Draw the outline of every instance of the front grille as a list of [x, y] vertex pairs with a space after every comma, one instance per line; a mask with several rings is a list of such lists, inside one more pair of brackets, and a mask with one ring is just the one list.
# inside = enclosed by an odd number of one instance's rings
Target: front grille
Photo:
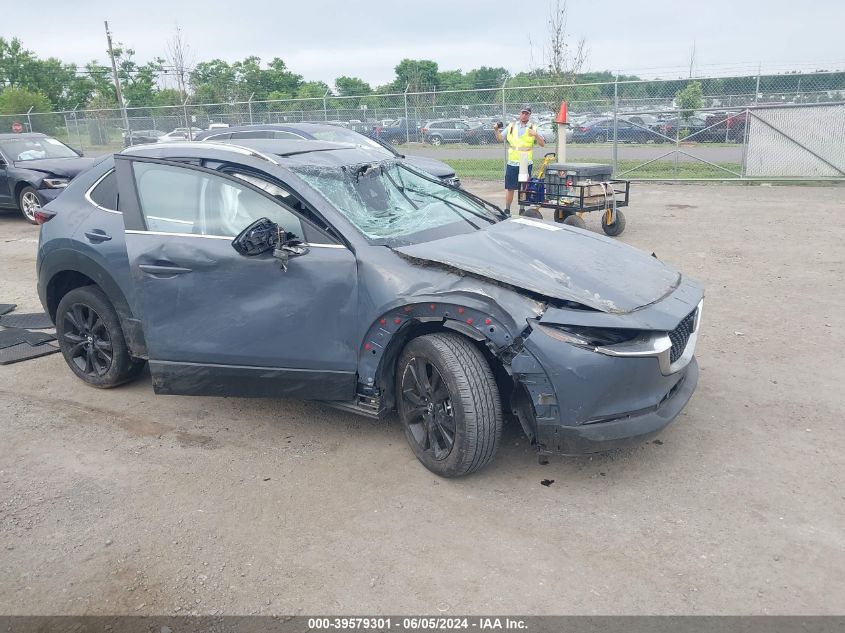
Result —
[[674, 330], [668, 333], [671, 343], [670, 362], [674, 363], [681, 357], [686, 347], [690, 336], [694, 330], [697, 309], [686, 316]]

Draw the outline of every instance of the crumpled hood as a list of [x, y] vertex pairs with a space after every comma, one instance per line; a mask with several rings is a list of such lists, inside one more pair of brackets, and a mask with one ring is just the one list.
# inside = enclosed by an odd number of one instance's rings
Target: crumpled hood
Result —
[[658, 301], [679, 286], [681, 275], [653, 257], [621, 242], [580, 229], [526, 218], [514, 218], [489, 226], [477, 231], [419, 244], [394, 248], [398, 253], [418, 261], [439, 263], [485, 278], [555, 299], [575, 302], [608, 313], [624, 314]]
[[87, 158], [80, 157], [76, 158], [40, 159], [15, 162], [17, 168], [43, 172], [46, 174], [52, 174], [61, 177], [72, 178], [94, 165], [98, 160], [94, 158]]
[[447, 164], [439, 160], [427, 157], [419, 156], [405, 156], [405, 162], [422, 171], [438, 178], [451, 177], [455, 175], [455, 170]]

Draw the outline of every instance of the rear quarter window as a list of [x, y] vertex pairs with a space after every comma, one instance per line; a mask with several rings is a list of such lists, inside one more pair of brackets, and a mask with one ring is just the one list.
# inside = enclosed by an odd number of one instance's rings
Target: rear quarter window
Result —
[[90, 199], [98, 206], [107, 210], [118, 211], [118, 193], [116, 176], [114, 171], [112, 170], [95, 185], [89, 194]]

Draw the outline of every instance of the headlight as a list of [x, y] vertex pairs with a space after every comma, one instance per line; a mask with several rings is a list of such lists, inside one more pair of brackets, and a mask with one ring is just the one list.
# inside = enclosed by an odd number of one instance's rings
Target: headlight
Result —
[[582, 348], [593, 349], [597, 347], [616, 344], [632, 340], [641, 333], [635, 330], [584, 327], [580, 326], [560, 325], [549, 326], [545, 325], [537, 325], [543, 332], [553, 338]]
[[70, 179], [64, 178], [46, 178], [42, 180], [43, 187], [54, 189], [67, 187]]

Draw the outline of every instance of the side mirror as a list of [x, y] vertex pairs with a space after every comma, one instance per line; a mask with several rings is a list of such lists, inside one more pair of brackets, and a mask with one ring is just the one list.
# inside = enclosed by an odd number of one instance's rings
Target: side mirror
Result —
[[262, 218], [247, 226], [232, 242], [233, 248], [241, 255], [249, 257], [259, 255], [274, 249], [284, 241], [284, 230], [279, 226], [267, 218]]
[[245, 229], [233, 240], [232, 245], [237, 252], [244, 256], [255, 256], [271, 251], [274, 258], [279, 259], [282, 270], [287, 271], [287, 265], [290, 258], [307, 254], [308, 250], [296, 237], [291, 234], [286, 233], [284, 229], [277, 224], [266, 218], [261, 218], [250, 225]]

